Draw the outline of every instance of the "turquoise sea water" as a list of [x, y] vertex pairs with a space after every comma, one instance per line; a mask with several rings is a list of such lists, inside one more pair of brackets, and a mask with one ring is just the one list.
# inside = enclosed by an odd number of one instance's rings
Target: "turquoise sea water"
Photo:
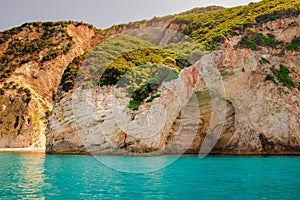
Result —
[[[93, 156], [79, 155], [58, 155], [24, 154], [0, 154], [0, 199], [107, 199], [244, 199], [300, 199], [300, 157], [249, 157], [215, 156], [200, 159], [196, 157], [182, 157], [166, 167], [159, 170], [146, 173], [125, 173], [108, 167]], [[171, 156], [147, 157], [105, 156], [105, 160], [115, 164], [131, 166], [143, 168], [147, 165], [153, 165], [153, 170], [158, 163], [166, 163], [175, 158]]]

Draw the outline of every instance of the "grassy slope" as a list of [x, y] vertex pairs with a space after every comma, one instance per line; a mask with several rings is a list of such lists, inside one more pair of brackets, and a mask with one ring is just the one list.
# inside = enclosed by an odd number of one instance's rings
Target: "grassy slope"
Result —
[[211, 50], [215, 49], [217, 43], [224, 41], [224, 38], [229, 35], [238, 34], [246, 28], [256, 23], [268, 21], [283, 17], [285, 15], [289, 15], [296, 11], [300, 11], [300, 1], [296, 0], [266, 0], [256, 3], [252, 3], [246, 6], [242, 6], [221, 10], [214, 11], [201, 14], [186, 14], [177, 16], [173, 21], [173, 23], [182, 24], [187, 24], [181, 31], [185, 34], [189, 35], [198, 42], [203, 45], [204, 48]]

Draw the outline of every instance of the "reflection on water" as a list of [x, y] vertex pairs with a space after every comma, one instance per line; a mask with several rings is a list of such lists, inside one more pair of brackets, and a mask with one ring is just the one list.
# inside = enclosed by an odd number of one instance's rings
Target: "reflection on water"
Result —
[[0, 195], [0, 199], [8, 199], [13, 197], [20, 199], [44, 199], [43, 190], [44, 185], [45, 187], [44, 179], [45, 181], [44, 171], [44, 167], [45, 153], [22, 153], [20, 154], [12, 154], [14, 155], [7, 154], [7, 156], [1, 156], [0, 164], [0, 184], [2, 188]]

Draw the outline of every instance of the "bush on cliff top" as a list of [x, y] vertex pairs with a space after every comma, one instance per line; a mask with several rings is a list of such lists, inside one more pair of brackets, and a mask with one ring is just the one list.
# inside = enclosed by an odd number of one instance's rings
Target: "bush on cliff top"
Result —
[[[50, 60], [58, 56], [69, 51], [73, 43], [71, 35], [69, 36], [65, 28], [66, 24], [58, 22], [35, 22], [25, 24], [20, 27], [9, 30], [8, 31], [0, 32], [0, 44], [6, 42], [8, 43], [8, 47], [6, 51], [2, 55], [0, 58], [0, 79], [3, 80], [10, 77], [17, 67], [30, 61], [43, 62]], [[27, 33], [23, 38], [15, 37], [15, 36], [22, 31], [35, 31], [43, 34], [39, 37], [33, 38], [29, 38]], [[39, 55], [41, 51], [48, 51], [41, 61]], [[35, 29], [33, 30], [33, 26]]]
[[285, 16], [299, 15], [300, 6], [300, 2], [297, 0], [266, 0], [256, 3], [252, 3], [247, 6], [240, 6], [232, 8], [221, 10], [214, 11], [203, 14], [189, 14], [177, 16], [173, 21], [173, 23], [184, 24], [186, 25], [181, 31], [195, 39], [207, 49], [211, 50], [215, 49], [218, 43], [224, 41], [225, 37], [229, 35], [234, 35], [256, 23], [263, 23], [267, 21], [274, 20], [281, 18]]

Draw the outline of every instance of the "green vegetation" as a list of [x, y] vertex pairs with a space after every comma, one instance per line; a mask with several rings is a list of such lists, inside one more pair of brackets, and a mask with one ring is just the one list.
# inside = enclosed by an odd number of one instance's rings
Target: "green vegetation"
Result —
[[[152, 65], [144, 65], [132, 70], [124, 75], [121, 80], [117, 83], [117, 87], [125, 87], [129, 95], [134, 103], [130, 103], [135, 105], [135, 109], [139, 105], [143, 103], [144, 101], [149, 102], [153, 101], [153, 99], [159, 97], [159, 95], [151, 95], [150, 99], [146, 100], [148, 98], [150, 94], [156, 94], [157, 90], [161, 83], [170, 80], [171, 78], [178, 77], [178, 70], [176, 70], [164, 65], [150, 64]], [[141, 102], [137, 105], [136, 102]], [[132, 107], [128, 105], [129, 109]]]
[[94, 83], [91, 81], [90, 81], [84, 85], [83, 86], [84, 89], [90, 89], [95, 87]]
[[[202, 8], [197, 8], [181, 14], [151, 19], [152, 22], [170, 19], [172, 24], [176, 23], [182, 26], [180, 31], [196, 40], [196, 44], [189, 42], [183, 37], [174, 37], [169, 45], [163, 48], [133, 37], [121, 35], [106, 40], [96, 47], [88, 56], [84, 55], [75, 58], [67, 67], [62, 77], [61, 86], [66, 93], [73, 88], [76, 79], [81, 82], [84, 89], [88, 89], [98, 86], [114, 85], [125, 88], [131, 100], [127, 106], [135, 110], [143, 103], [151, 102], [158, 97], [157, 90], [160, 84], [165, 81], [171, 81], [178, 78], [179, 71], [199, 60], [204, 52], [202, 49], [213, 50], [220, 44], [224, 42], [227, 36], [245, 33], [239, 45], [256, 51], [261, 47], [280, 48], [284, 49], [283, 43], [277, 40], [273, 34], [269, 33], [265, 35], [251, 30], [253, 25], [286, 17], [299, 15], [300, 2], [296, 0], [264, 0], [260, 2], [228, 9], [218, 7]], [[70, 21], [62, 22], [37, 22], [24, 24], [20, 27], [0, 33], [0, 44], [5, 43], [10, 47], [0, 58], [0, 80], [8, 79], [18, 66], [33, 61], [42, 64], [68, 52], [73, 45], [72, 38], [66, 31], [66, 26], [72, 23], [76, 26], [84, 24]], [[287, 68], [281, 65], [279, 70], [273, 69], [273, 75], [267, 75], [265, 79], [277, 83], [276, 80], [286, 86], [296, 87], [294, 81], [289, 77]], [[14, 35], [29, 29], [37, 33], [38, 37], [33, 39], [28, 37], [21, 40]], [[300, 38], [294, 38], [292, 42], [285, 47], [285, 49], [299, 51]], [[21, 90], [26, 93], [26, 102], [29, 103], [31, 99], [30, 89], [25, 88]], [[261, 57], [260, 64], [271, 64], [267, 59]], [[147, 20], [129, 24], [129, 26], [136, 26], [140, 23], [148, 23]], [[225, 70], [222, 75], [228, 76], [233, 74]], [[55, 100], [55, 91], [52, 91], [52, 99]], [[0, 94], [5, 93], [5, 88], [0, 90]], [[114, 26], [115, 30], [124, 25]], [[117, 94], [115, 98], [123, 98]], [[17, 88], [17, 86], [10, 86], [10, 88]], [[83, 67], [80, 69], [81, 63]]]
[[[162, 82], [169, 81], [178, 77], [179, 69], [174, 69], [169, 67], [165, 65], [153, 64], [147, 64], [149, 65], [144, 65], [135, 68], [125, 74], [117, 83], [117, 87], [125, 87], [129, 95], [134, 102], [138, 101], [141, 104], [144, 100], [148, 98], [150, 94], [155, 93]], [[134, 104], [135, 106], [138, 104]]]
[[[276, 77], [284, 86], [291, 87], [296, 87], [296, 85], [289, 75], [290, 72], [288, 68], [285, 66], [281, 64], [280, 65], [280, 69], [278, 70], [273, 67], [272, 66], [271, 70]], [[277, 83], [272, 75], [267, 75], [265, 79], [265, 80], [269, 80], [277, 84]]]
[[19, 118], [21, 117], [17, 116], [16, 117], [16, 118], [14, 126], [15, 130], [19, 125]]
[[253, 50], [257, 50], [257, 46], [256, 46], [255, 42], [254, 42], [251, 40], [246, 36], [245, 36], [241, 39], [240, 43], [241, 45], [248, 48]]
[[[63, 76], [62, 83], [64, 91], [69, 91], [74, 85], [75, 78], [78, 74], [77, 80], [82, 82], [82, 88], [87, 89], [97, 86], [115, 85], [118, 87], [122, 87], [126, 88], [129, 97], [132, 99], [128, 106], [129, 108], [136, 109], [148, 98], [150, 94], [154, 94], [161, 83], [165, 81], [170, 81], [177, 78], [180, 70], [191, 65], [191, 63], [187, 61], [180, 56], [171, 51], [175, 48], [169, 46], [168, 49], [163, 49], [153, 45], [151, 43], [126, 35], [119, 35], [111, 39], [106, 40], [96, 47], [89, 55], [83, 64], [81, 71], [82, 75], [78, 75], [79, 70], [77, 66], [71, 63], [67, 68]], [[181, 44], [186, 47], [180, 52], [183, 53], [188, 54], [188, 42]], [[199, 56], [203, 53], [199, 51], [197, 54]], [[116, 98], [122, 98], [124, 97], [116, 96]], [[196, 44], [194, 49], [197, 49]]]
[[[139, 49], [128, 53], [118, 58], [106, 68], [100, 79], [99, 86], [108, 85], [114, 85], [116, 84], [121, 87], [124, 85], [124, 82], [130, 82], [133, 84], [140, 84], [142, 81], [132, 81], [136, 75], [140, 77], [145, 76], [149, 77], [150, 76], [154, 77], [158, 75], [159, 72], [163, 72], [165, 70], [174, 69], [173, 72], [176, 68], [180, 70], [186, 66], [189, 66], [190, 64], [186, 62], [175, 54], [162, 49], [156, 49], [148, 48], [146, 49]], [[161, 69], [159, 69], [158, 65], [165, 66]], [[154, 68], [157, 72], [156, 74], [152, 74], [155, 73], [153, 70]], [[131, 71], [134, 71], [135, 75], [134, 77]]]
[[67, 68], [65, 70], [60, 83], [63, 87], [63, 91], [67, 92], [73, 88], [76, 77], [79, 70], [79, 66], [83, 59], [84, 59], [85, 55], [83, 53], [83, 55], [75, 57], [72, 61], [72, 62], [68, 64]]
[[[92, 81], [95, 86], [98, 85], [104, 86], [105, 85], [112, 85], [116, 84], [121, 77], [123, 75], [130, 69], [135, 66], [139, 63], [144, 62], [142, 57], [143, 55], [126, 54], [126, 52], [129, 52], [135, 49], [149, 48], [154, 46], [151, 43], [128, 36], [124, 35], [119, 35], [113, 38], [108, 39], [98, 45], [88, 56], [86, 60], [83, 64], [83, 68], [82, 69], [85, 76], [84, 78], [89, 79], [89, 81]], [[148, 60], [154, 59], [156, 58], [149, 58], [152, 56], [148, 56]], [[140, 58], [134, 58], [138, 56]], [[87, 69], [89, 71], [83, 71]]]
[[129, 108], [133, 110], [138, 110], [140, 105], [142, 104], [140, 103], [142, 102], [138, 101], [131, 100], [127, 106]]
[[25, 103], [29, 104], [31, 100], [31, 94], [30, 89], [21, 87], [17, 89], [17, 92], [20, 94], [25, 93], [25, 97], [23, 99]]
[[248, 29], [244, 37], [241, 39], [240, 44], [241, 46], [249, 48], [253, 50], [258, 50], [258, 46], [264, 46], [274, 48], [278, 48], [276, 47], [283, 44], [283, 43], [275, 40], [275, 36], [271, 34], [268, 34], [267, 37], [262, 34]]
[[0, 44], [2, 44], [9, 40], [13, 34], [14, 35], [15, 35], [21, 32], [24, 29], [21, 27], [17, 27], [9, 30], [3, 31], [5, 32], [0, 32]]
[[122, 95], [117, 93], [116, 95], [115, 93], [115, 98], [123, 99], [125, 97], [123, 96]]
[[226, 77], [227, 76], [231, 76], [235, 74], [231, 71], [233, 70], [225, 70], [221, 72], [221, 75]]
[[260, 61], [258, 61], [262, 64], [270, 64], [270, 61], [263, 57], [262, 57]]
[[132, 92], [131, 98], [135, 101], [141, 102], [146, 99], [149, 95], [149, 94], [153, 92], [157, 89], [159, 85], [154, 83], [147, 83], [149, 84], [144, 84], [140, 86], [138, 87], [140, 88], [138, 88]]
[[[201, 46], [207, 50], [214, 50], [219, 44], [224, 42], [226, 37], [230, 35], [236, 35], [244, 32], [247, 28], [251, 27], [257, 23], [263, 23], [287, 17], [298, 16], [300, 12], [300, 3], [296, 0], [265, 0], [255, 3], [251, 3], [246, 6], [240, 6], [227, 9], [220, 7], [214, 6], [203, 8], [195, 8], [186, 12], [174, 15], [170, 15], [162, 17], [155, 17], [149, 21], [142, 20], [137, 22], [129, 23], [128, 28], [139, 28], [141, 24], [150, 24], [153, 22], [171, 20], [171, 24], [178, 24], [182, 27], [180, 31], [196, 40]], [[114, 28], [117, 29], [126, 25], [122, 24], [120, 25], [115, 25]]]
[[49, 110], [48, 109], [45, 113], [46, 117], [49, 117], [51, 115], [51, 111]]
[[165, 47], [164, 46], [164, 50], [168, 50], [169, 52], [173, 52], [175, 53], [182, 58], [184, 58], [187, 60], [180, 60], [184, 62], [181, 65], [188, 67], [193, 63], [194, 63], [201, 59], [201, 58], [205, 51], [201, 45], [202, 44], [197, 43], [194, 41], [185, 41], [183, 40], [179, 42], [175, 41], [174, 41]]
[[295, 84], [288, 74], [290, 73], [289, 69], [283, 65], [281, 63], [280, 66], [280, 70], [276, 70], [275, 68], [275, 74], [278, 79], [278, 80], [282, 82], [284, 86], [293, 87], [295, 87]]
[[[32, 23], [26, 23], [20, 27], [16, 28], [0, 33], [0, 43], [7, 42], [8, 46], [7, 50], [4, 52], [0, 58], [0, 81], [10, 77], [13, 72], [21, 65], [29, 62], [34, 61], [38, 63], [48, 61], [64, 53], [68, 52], [73, 44], [72, 39], [68, 34], [66, 30], [66, 26], [68, 25], [68, 22], [36, 22]], [[21, 39], [15, 36], [23, 31], [29, 31], [33, 32], [36, 31], [41, 36], [34, 38], [30, 38], [27, 34]], [[42, 51], [46, 51], [46, 55], [40, 60], [40, 54]]]
[[268, 75], [265, 77], [265, 81], [271, 81], [277, 85], [278, 85], [278, 84], [275, 79], [274, 76], [270, 75]]
[[286, 46], [286, 49], [292, 51], [299, 51], [300, 49], [300, 37], [295, 37], [291, 42], [291, 43]]
[[26, 95], [26, 97], [24, 101], [25, 103], [29, 104], [31, 100], [31, 94], [30, 89], [26, 88], [19, 88], [19, 90], [23, 90], [23, 91]]
[[57, 49], [53, 49], [49, 51], [47, 55], [42, 58], [42, 62], [45, 62], [53, 59], [62, 54], [63, 54], [63, 50], [60, 48], [55, 48]]
[[151, 102], [156, 98], [158, 98], [162, 95], [158, 94], [155, 94], [157, 95], [153, 95], [145, 101], [147, 102], [145, 103], [149, 103]]
[[4, 95], [6, 91], [4, 88], [0, 88], [0, 95]]
[[190, 36], [199, 42], [202, 46], [208, 50], [212, 50], [216, 48], [218, 44], [223, 42], [226, 36], [238, 34], [243, 31], [247, 28], [252, 26], [255, 22], [262, 23], [280, 18], [283, 18], [287, 16], [296, 16], [299, 14], [300, 6], [300, 2], [296, 0], [265, 0], [257, 3], [252, 3], [247, 6], [241, 6], [233, 8], [213, 11], [205, 13], [195, 14], [193, 13], [189, 14], [185, 14], [177, 16], [173, 21], [173, 23], [181, 24], [185, 24], [181, 30], [185, 34]]
[[55, 101], [56, 97], [56, 92], [54, 88], [51, 88], [50, 91], [52, 94], [52, 100]]

